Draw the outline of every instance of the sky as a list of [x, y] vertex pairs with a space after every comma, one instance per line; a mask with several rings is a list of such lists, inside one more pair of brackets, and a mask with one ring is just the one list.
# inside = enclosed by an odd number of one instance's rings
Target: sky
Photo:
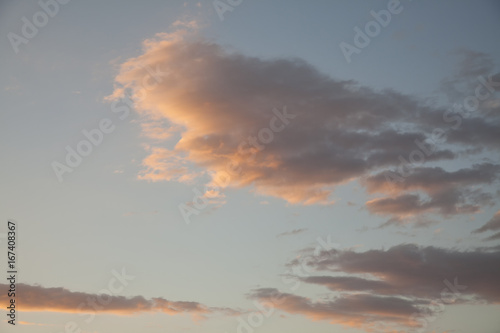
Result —
[[[350, 332], [459, 332], [500, 333], [500, 284], [500, 43], [499, 1], [403, 0], [358, 1], [232, 0], [180, 1], [129, 1], [28, 0], [0, 2], [0, 145], [3, 157], [0, 166], [0, 266], [5, 277], [0, 284], [0, 332], [83, 333], [182, 332], [203, 333]], [[15, 281], [9, 281], [8, 267], [9, 221], [15, 222]], [[15, 299], [15, 321], [7, 307]], [[14, 282], [15, 296], [9, 295]]]

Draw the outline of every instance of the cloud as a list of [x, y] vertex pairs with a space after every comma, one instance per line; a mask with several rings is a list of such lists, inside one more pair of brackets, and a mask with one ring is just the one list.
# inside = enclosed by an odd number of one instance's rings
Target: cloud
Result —
[[479, 228], [475, 230], [474, 229], [474, 233], [481, 233], [487, 231], [493, 231], [500, 230], [500, 210], [495, 213], [495, 214], [486, 224]]
[[484, 163], [480, 164], [476, 164], [469, 168], [464, 168], [451, 172], [447, 171], [440, 167], [422, 167], [414, 168], [410, 174], [405, 177], [404, 181], [387, 183], [386, 173], [379, 173], [371, 176], [364, 180], [364, 184], [369, 192], [387, 192], [398, 193], [411, 190], [421, 190], [430, 194], [442, 192], [443, 189], [458, 188], [474, 185], [488, 184], [498, 180], [500, 173], [500, 165], [489, 163]]
[[23, 321], [19, 321], [18, 324], [20, 325], [37, 326], [56, 326], [58, 325], [52, 324], [38, 323]]
[[184, 158], [180, 154], [162, 147], [153, 147], [149, 149], [150, 155], [143, 160], [142, 164], [145, 168], [138, 176], [139, 179], [152, 181], [163, 180], [176, 180], [180, 182], [184, 182], [189, 183], [199, 175], [189, 169]]
[[300, 229], [296, 229], [289, 231], [281, 233], [276, 236], [277, 238], [286, 236], [290, 236], [299, 234], [304, 232], [307, 231], [307, 228], [298, 228]]
[[[500, 276], [500, 251], [496, 250], [492, 252], [483, 250], [465, 251], [451, 250], [429, 246], [423, 247], [412, 244], [405, 244], [392, 247], [387, 250], [371, 250], [364, 252], [355, 252], [351, 250], [340, 251], [336, 250], [324, 251], [318, 255], [312, 255], [307, 258], [307, 264], [315, 270], [347, 274], [343, 276], [312, 276], [302, 280], [306, 282], [323, 285], [332, 290], [341, 291], [371, 291], [380, 295], [437, 299], [441, 298], [441, 294], [446, 285], [443, 281], [448, 280], [451, 284], [456, 277], [461, 285], [465, 285], [466, 289], [459, 290], [462, 296], [500, 304], [500, 290], [498, 283]], [[295, 265], [299, 264], [298, 260], [293, 260], [290, 265]]]
[[270, 288], [260, 288], [252, 291], [248, 296], [259, 301], [291, 314], [301, 314], [313, 320], [327, 320], [333, 324], [340, 324], [346, 326], [362, 328], [370, 330], [381, 324], [396, 324], [408, 327], [418, 327], [418, 322], [411, 316], [417, 313], [426, 313], [425, 309], [420, 307], [420, 302], [397, 297], [388, 297], [365, 294], [357, 294], [347, 295], [343, 297], [319, 301], [315, 301], [308, 298], [287, 293], [283, 293], [276, 289]]
[[[141, 127], [143, 135], [151, 139], [158, 141], [164, 141], [172, 136], [176, 129], [172, 127], [170, 127], [167, 123], [163, 122], [153, 121], [146, 121], [141, 123]], [[165, 127], [168, 127], [168, 130], [165, 130]]]
[[446, 216], [462, 214], [469, 214], [479, 212], [481, 207], [493, 204], [493, 196], [488, 193], [484, 193], [478, 190], [474, 191], [469, 191], [466, 189], [449, 189], [434, 194], [426, 199], [417, 194], [404, 194], [394, 197], [388, 197], [370, 200], [366, 204], [369, 211], [376, 214], [397, 216], [388, 222], [395, 221], [399, 223], [405, 218], [416, 216], [426, 213], [431, 212]]
[[427, 318], [442, 311], [446, 305], [485, 302], [500, 305], [500, 290], [498, 283], [500, 276], [500, 250], [496, 247], [464, 251], [439, 248], [430, 246], [424, 247], [411, 244], [403, 244], [384, 250], [369, 250], [361, 253], [351, 249], [342, 250], [334, 249], [315, 252], [311, 249], [302, 251], [304, 255], [290, 262], [286, 265], [293, 268], [309, 268], [306, 276], [295, 276], [299, 281], [325, 287], [331, 292], [321, 294], [320, 300], [282, 292], [274, 288], [263, 288], [252, 290], [248, 297], [291, 314], [301, 314], [313, 320], [326, 320], [334, 324], [361, 328], [369, 332], [389, 331], [394, 332], [405, 332], [413, 328], [422, 327]]
[[187, 20], [183, 19], [185, 20], [178, 20], [173, 23], [172, 26], [177, 27], [183, 27], [191, 29], [196, 30], [199, 28], [199, 22], [198, 22], [195, 20]]
[[500, 238], [500, 232], [499, 232], [497, 233], [496, 233], [486, 238], [485, 240], [499, 240]]
[[[494, 215], [486, 224], [479, 228], [473, 231], [473, 233], [482, 233], [488, 231], [495, 231], [500, 230], [500, 210], [499, 209]], [[484, 239], [484, 240], [488, 241], [493, 240], [499, 240], [500, 238], [500, 232], [498, 232], [492, 235], [491, 235]]]
[[[453, 128], [445, 116], [446, 109], [426, 104], [413, 97], [390, 90], [379, 91], [362, 86], [353, 81], [337, 80], [322, 73], [301, 59], [291, 58], [265, 59], [243, 55], [184, 31], [160, 35], [144, 42], [143, 54], [125, 61], [115, 79], [115, 90], [109, 99], [117, 99], [127, 91], [134, 99], [135, 108], [147, 124], [141, 127], [146, 137], [166, 139], [172, 125], [180, 129], [178, 137], [173, 138], [173, 149], [157, 143], [148, 149], [150, 155], [144, 159], [140, 178], [152, 181], [179, 181], [192, 180], [197, 173], [192, 168], [200, 168], [211, 178], [207, 181], [211, 186], [254, 187], [257, 193], [281, 198], [292, 204], [332, 204], [331, 196], [336, 186], [350, 181], [367, 179], [368, 191], [382, 191], [386, 187], [378, 178], [382, 171], [400, 166], [402, 156], [406, 158], [423, 144], [427, 147], [437, 125], [442, 129], [441, 143], [432, 146], [432, 150], [401, 185], [396, 184], [400, 197], [369, 200], [368, 207], [373, 213], [391, 215], [394, 221], [401, 221], [402, 213], [451, 215], [476, 212], [484, 205], [491, 204], [491, 195], [486, 190], [474, 188], [490, 179], [497, 179], [499, 166], [494, 164], [466, 167], [457, 171], [428, 167], [423, 164], [449, 161], [488, 150], [498, 154], [499, 147], [500, 119], [493, 113], [480, 112], [460, 119], [460, 126]], [[462, 73], [447, 83], [450, 88], [457, 79], [492, 69], [487, 66], [479, 66], [477, 70]], [[144, 87], [149, 81], [148, 70], [169, 75], [156, 75], [156, 85], [145, 92]], [[486, 63], [485, 56], [468, 57], [467, 66], [474, 61]], [[153, 118], [156, 126], [148, 125]]]
[[[171, 315], [186, 313], [199, 318], [210, 314], [219, 313], [231, 315], [238, 313], [237, 311], [227, 308], [223, 308], [209, 307], [198, 302], [184, 301], [171, 301], [160, 297], [147, 299], [142, 296], [129, 297], [104, 294], [94, 294], [79, 292], [75, 292], [61, 287], [57, 288], [46, 288], [41, 286], [18, 283], [16, 291], [18, 291], [18, 304], [17, 306], [20, 311], [41, 311], [75, 313], [103, 313], [121, 315], [127, 315], [145, 312], [162, 312]], [[0, 303], [5, 304], [9, 303], [8, 293], [9, 285], [5, 284], [0, 284]]]
[[301, 280], [307, 283], [322, 285], [333, 291], [367, 291], [384, 292], [388, 291], [391, 287], [391, 285], [383, 281], [366, 279], [357, 277], [341, 276], [308, 276], [310, 277], [301, 278]]
[[[466, 49], [459, 49], [451, 54], [456, 58], [458, 58], [455, 73], [445, 78], [441, 82], [441, 90], [447, 95], [450, 100], [455, 101], [462, 99], [468, 95], [474, 95], [476, 89], [478, 85], [478, 77], [482, 76], [486, 77], [495, 71], [495, 64], [491, 56], [484, 53]], [[497, 73], [493, 78], [493, 82], [500, 82], [500, 78]], [[500, 90], [500, 85], [493, 85], [491, 88], [498, 91]], [[481, 108], [480, 111], [485, 109]]]
[[488, 163], [474, 165], [468, 168], [464, 168], [454, 171], [447, 171], [440, 167], [419, 167], [414, 169], [400, 181], [387, 181], [388, 172], [382, 172], [366, 177], [362, 181], [369, 193], [383, 193], [390, 194], [390, 197], [379, 198], [368, 201], [366, 205], [369, 211], [376, 214], [393, 216], [397, 221], [429, 212], [446, 216], [474, 213], [480, 211], [481, 207], [494, 205], [494, 195], [477, 187], [496, 183], [500, 175], [500, 165]]

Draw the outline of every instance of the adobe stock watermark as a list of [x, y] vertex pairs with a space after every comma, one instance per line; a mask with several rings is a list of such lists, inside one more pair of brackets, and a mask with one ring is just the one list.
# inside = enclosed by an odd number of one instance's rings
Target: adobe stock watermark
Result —
[[[112, 296], [118, 296], [130, 282], [135, 280], [135, 276], [127, 274], [123, 266], [120, 272], [113, 270], [110, 273], [114, 276], [108, 281], [107, 288], [103, 288], [98, 292], [96, 297], [87, 297], [86, 301], [79, 304], [78, 309], [81, 311], [78, 316], [88, 316], [83, 320], [86, 324], [90, 324], [95, 318], [98, 311], [102, 311], [112, 300]], [[81, 333], [84, 331], [79, 327], [84, 323], [78, 323], [74, 321], [67, 321], [65, 324], [63, 333]]]
[[375, 19], [367, 22], [364, 26], [363, 30], [357, 26], [354, 27], [353, 45], [343, 41], [338, 44], [348, 64], [353, 60], [351, 58], [353, 54], [360, 54], [362, 49], [366, 48], [371, 43], [371, 39], [375, 38], [381, 33], [382, 29], [387, 27], [390, 23], [393, 15], [397, 15], [401, 13], [404, 7], [401, 5], [400, 0], [389, 0], [387, 4], [387, 10], [383, 9], [377, 12], [373, 10], [370, 11], [370, 15]]
[[244, 0], [214, 0], [213, 2], [213, 6], [220, 20], [220, 21], [224, 21], [224, 13], [229, 12], [227, 11], [231, 12], [235, 9], [234, 8], [242, 4]]
[[[81, 165], [83, 159], [91, 154], [93, 150], [102, 144], [106, 134], [112, 133], [116, 127], [112, 120], [108, 118], [103, 118], [98, 122], [97, 126], [89, 130], [83, 129], [81, 132], [84, 138], [78, 142], [73, 147], [69, 145], [65, 146], [66, 154], [64, 162], [52, 161], [51, 166], [59, 182], [63, 182], [63, 176], [67, 173], [72, 173], [74, 169]], [[110, 107], [112, 112], [118, 114], [120, 120], [125, 120], [129, 115], [131, 110], [134, 106], [134, 102], [139, 101], [145, 97], [149, 91], [153, 91], [168, 73], [161, 71], [158, 66], [154, 70], [148, 65], [142, 67], [147, 73], [141, 82], [141, 88], [132, 96], [126, 94], [117, 100], [113, 100]]]
[[[429, 305], [433, 307], [431, 310], [433, 313], [437, 313], [439, 311], [443, 311], [445, 307], [445, 304], [450, 304], [454, 303], [461, 294], [461, 291], [467, 289], [467, 286], [458, 284], [458, 277], [455, 277], [453, 283], [446, 279], [442, 282], [445, 284], [446, 288], [443, 289], [440, 294], [440, 299], [431, 301]], [[427, 326], [437, 318], [437, 315], [426, 316], [421, 313], [412, 313], [410, 319], [413, 323], [413, 321], [420, 322], [421, 326], [418, 330], [412, 332], [419, 333], [423, 333]]]
[[[241, 316], [237, 317], [238, 325], [236, 329], [236, 333], [252, 333], [264, 324], [265, 320], [271, 317], [276, 311], [276, 306], [282, 303], [283, 300], [280, 294], [273, 294], [270, 299], [263, 302], [255, 300], [254, 299], [253, 304], [257, 310], [250, 313], [246, 316], [246, 319]], [[310, 276], [313, 270], [308, 266], [306, 260], [302, 260], [300, 263], [300, 268], [287, 271], [283, 277], [282, 275], [282, 282], [286, 285], [294, 284], [288, 288], [292, 291], [296, 291], [301, 285], [301, 281], [295, 278], [286, 278], [287, 276], [300, 274], [302, 278]], [[319, 255], [323, 251], [328, 251], [335, 248], [339, 248], [340, 245], [331, 241], [331, 236], [327, 235], [326, 240], [320, 237], [317, 238], [317, 245], [314, 251], [315, 256]], [[293, 267], [297, 267], [295, 264]]]
[[[403, 182], [405, 178], [411, 174], [413, 169], [424, 164], [428, 158], [436, 152], [439, 145], [446, 142], [446, 131], [442, 128], [438, 127], [433, 129], [431, 136], [423, 141], [417, 139], [414, 141], [417, 147], [409, 153], [407, 158], [401, 155], [398, 156], [400, 163], [396, 171], [384, 171], [385, 179], [393, 184], [396, 182]], [[456, 130], [460, 127], [464, 119], [468, 118], [479, 109], [481, 103], [492, 97], [495, 92], [495, 87], [500, 87], [500, 82], [493, 81], [493, 76], [500, 77], [500, 74], [490, 75], [486, 78], [480, 75], [477, 80], [479, 82], [474, 90], [474, 94], [466, 96], [461, 103], [456, 103], [450, 108], [443, 113], [443, 121], [450, 125], [451, 129]]]
[[[191, 223], [191, 215], [199, 215], [201, 211], [208, 207], [211, 197], [206, 193], [218, 193], [221, 188], [225, 188], [230, 184], [232, 176], [242, 175], [244, 164], [231, 160], [226, 166], [224, 171], [218, 173], [217, 177], [214, 177], [211, 185], [206, 185], [204, 191], [197, 188], [193, 188], [194, 196], [191, 204], [183, 203], [179, 204], [178, 208], [183, 219], [186, 224]], [[258, 131], [257, 136], [248, 136], [246, 140], [241, 141], [238, 146], [237, 155], [242, 158], [245, 162], [249, 162], [255, 159], [257, 152], [264, 150], [266, 145], [270, 144], [274, 139], [274, 134], [283, 131], [285, 128], [296, 115], [288, 112], [286, 106], [283, 106], [282, 112], [275, 107], [272, 111], [274, 115], [269, 122], [269, 126], [262, 128]]]
[[[309, 264], [308, 257], [302, 260], [298, 260], [298, 265], [293, 265], [291, 269], [285, 273], [285, 274], [282, 278], [282, 282], [286, 284], [295, 283], [295, 285], [289, 288], [293, 291], [297, 290], [300, 286], [302, 282], [298, 279], [294, 278], [298, 276], [302, 278], [310, 276], [314, 270], [313, 270]], [[340, 249], [340, 243], [332, 242], [331, 235], [328, 235], [325, 240], [321, 237], [317, 237], [316, 241], [318, 243], [313, 252], [313, 255], [316, 257], [320, 255], [322, 251], [328, 251], [334, 249]]]
[[22, 23], [21, 30], [21, 36], [13, 32], [8, 32], [7, 37], [15, 54], [18, 54], [20, 50], [19, 48], [21, 44], [27, 45], [30, 40], [36, 37], [41, 29], [47, 25], [50, 19], [55, 17], [60, 12], [60, 5], [68, 4], [71, 0], [39, 0], [38, 4], [41, 10], [36, 12], [32, 17], [30, 21], [25, 15], [21, 19]]

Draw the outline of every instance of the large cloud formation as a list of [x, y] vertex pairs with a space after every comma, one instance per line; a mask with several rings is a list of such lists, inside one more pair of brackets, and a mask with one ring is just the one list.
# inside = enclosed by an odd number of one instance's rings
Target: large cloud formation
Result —
[[[135, 108], [142, 116], [144, 136], [156, 138], [155, 145], [149, 147], [151, 155], [144, 160], [140, 178], [152, 181], [192, 181], [201, 174], [210, 174], [210, 185], [219, 187], [232, 186], [236, 187], [253, 186], [258, 193], [282, 198], [290, 203], [311, 204], [329, 204], [334, 186], [354, 180], [361, 180], [371, 193], [379, 192], [387, 196], [368, 202], [367, 207], [372, 213], [390, 216], [393, 222], [399, 222], [402, 218], [427, 213], [450, 215], [477, 212], [483, 205], [492, 205], [493, 195], [480, 185], [498, 182], [499, 165], [491, 161], [450, 172], [434, 164], [490, 152], [497, 157], [500, 140], [500, 104], [495, 97], [498, 84], [487, 78], [471, 87], [481, 98], [477, 112], [469, 112], [460, 107], [450, 110], [430, 106], [412, 97], [390, 90], [378, 91], [359, 85], [355, 82], [334, 80], [300, 59], [264, 59], [246, 56], [184, 32], [158, 35], [144, 42], [144, 53], [123, 63], [116, 78], [115, 90], [109, 99], [116, 100], [128, 93], [135, 102]], [[486, 55], [466, 53], [467, 65], [477, 69], [445, 82], [448, 91], [456, 91], [456, 80], [477, 80], [477, 75], [489, 75], [494, 68]], [[396, 186], [389, 189], [386, 170], [399, 170], [396, 180], [388, 178]], [[160, 141], [169, 138], [176, 141], [172, 150]]]
[[[93, 294], [81, 292], [75, 292], [61, 287], [55, 288], [46, 288], [41, 286], [18, 283], [16, 286], [16, 300], [19, 304], [17, 305], [20, 311], [42, 311], [76, 313], [104, 313], [120, 315], [126, 315], [144, 312], [162, 312], [171, 315], [181, 314], [183, 313], [190, 314], [197, 318], [216, 313], [232, 315], [239, 313], [229, 308], [225, 308], [209, 307], [198, 302], [186, 301], [172, 301], [159, 297], [157, 298], [147, 299], [142, 296], [128, 297], [116, 295], [104, 294]], [[10, 300], [8, 296], [9, 285], [5, 284], [0, 284], [0, 304], [9, 304]]]
[[301, 282], [326, 287], [332, 293], [317, 300], [279, 291], [273, 288], [264, 288], [253, 290], [248, 297], [270, 304], [287, 313], [303, 315], [314, 320], [327, 320], [336, 324], [359, 327], [372, 332], [375, 326], [390, 328], [404, 332], [411, 328], [422, 328], [427, 318], [443, 310], [446, 305], [483, 302], [500, 305], [500, 253], [499, 249], [466, 251], [451, 250], [429, 246], [423, 247], [412, 244], [403, 244], [384, 250], [372, 250], [361, 252], [334, 249], [317, 253], [310, 253], [289, 263], [294, 270], [296, 279]]

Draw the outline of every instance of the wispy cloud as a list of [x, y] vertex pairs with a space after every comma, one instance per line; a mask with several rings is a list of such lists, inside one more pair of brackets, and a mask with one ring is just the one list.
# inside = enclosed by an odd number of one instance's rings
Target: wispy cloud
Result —
[[[486, 224], [475, 230], [474, 229], [474, 233], [482, 233], [488, 231], [496, 231], [500, 230], [500, 210], [495, 213], [495, 214]], [[485, 240], [495, 240], [500, 239], [500, 232], [498, 232], [486, 238]]]
[[276, 236], [278, 238], [286, 236], [290, 236], [299, 234], [304, 232], [307, 231], [307, 228], [298, 228], [300, 229], [296, 229], [289, 231], [281, 233]]
[[[22, 311], [41, 311], [75, 313], [104, 313], [120, 315], [126, 315], [145, 312], [162, 312], [170, 315], [183, 314], [190, 314], [198, 318], [213, 314], [235, 315], [240, 312], [229, 308], [209, 307], [200, 303], [191, 301], [173, 301], [160, 297], [147, 299], [142, 296], [129, 297], [103, 294], [93, 294], [81, 292], [75, 292], [61, 287], [57, 288], [46, 288], [41, 286], [18, 283], [17, 287], [19, 291], [19, 303], [18, 308]], [[0, 303], [5, 304], [9, 303], [8, 293], [9, 285], [4, 284], [0, 284]], [[106, 300], [99, 305], [93, 306], [98, 298]]]

